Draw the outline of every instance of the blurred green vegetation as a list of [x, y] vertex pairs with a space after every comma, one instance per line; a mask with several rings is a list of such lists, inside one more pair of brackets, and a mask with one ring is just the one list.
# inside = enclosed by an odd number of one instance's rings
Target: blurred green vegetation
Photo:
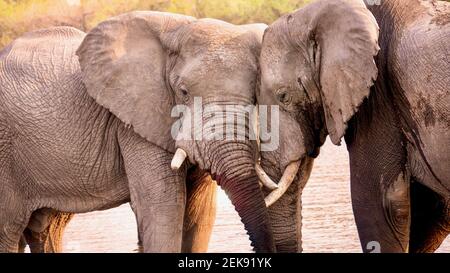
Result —
[[0, 49], [12, 40], [25, 32], [45, 27], [66, 25], [75, 27], [85, 31], [89, 30], [100, 22], [110, 17], [133, 10], [151, 10], [166, 11], [190, 15], [200, 18], [208, 17], [220, 19], [237, 24], [260, 22], [269, 24], [282, 15], [298, 8], [314, 0], [0, 0]]
[[0, 0], [0, 48], [25, 32], [45, 27], [67, 25], [87, 31], [102, 21], [112, 16], [134, 10], [151, 10], [166, 11], [190, 15], [200, 18], [208, 17], [220, 19], [236, 24], [240, 24], [256, 22], [271, 23], [283, 14], [290, 12], [311, 1], [308, 0], [184, 0]]

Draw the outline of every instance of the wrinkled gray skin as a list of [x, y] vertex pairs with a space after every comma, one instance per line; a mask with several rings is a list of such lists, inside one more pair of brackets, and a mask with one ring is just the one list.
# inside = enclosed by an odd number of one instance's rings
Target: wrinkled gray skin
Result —
[[[111, 208], [131, 200], [137, 219], [139, 232], [146, 252], [172, 252], [204, 250], [211, 231], [215, 198], [212, 177], [226, 191], [244, 223], [256, 252], [269, 252], [274, 250], [273, 240], [263, 197], [254, 168], [256, 144], [247, 139], [238, 141], [187, 141], [176, 143], [169, 132], [175, 120], [169, 116], [174, 104], [184, 104], [191, 108], [194, 96], [202, 97], [204, 106], [211, 103], [234, 104], [254, 104], [262, 26], [242, 27], [211, 19], [197, 20], [191, 17], [157, 12], [134, 12], [110, 19], [100, 24], [87, 35], [73, 28], [55, 28], [28, 33], [0, 52], [0, 98], [2, 103], [0, 121], [0, 167], [2, 176], [0, 189], [0, 252], [17, 251], [22, 233], [34, 211], [45, 208], [72, 213], [77, 213]], [[187, 150], [190, 162], [177, 171], [171, 170], [170, 163], [177, 146]], [[207, 239], [196, 240], [200, 231]], [[200, 191], [205, 198], [192, 198]]]
[[[449, 201], [450, 197], [450, 68], [449, 64], [450, 40], [450, 6], [445, 2], [409, 0], [386, 0], [379, 6], [370, 7], [380, 27], [380, 35], [374, 18], [362, 1], [327, 0], [318, 1], [279, 19], [269, 27], [264, 36], [261, 58], [262, 87], [258, 99], [260, 104], [278, 104], [282, 110], [280, 116], [280, 148], [274, 153], [262, 153], [262, 166], [273, 179], [278, 179], [289, 162], [316, 156], [327, 134], [337, 146], [344, 136], [350, 156], [352, 203], [363, 251], [377, 250], [374, 241], [379, 242], [382, 252], [432, 252], [438, 247], [450, 231]], [[302, 185], [295, 185], [270, 211], [277, 251], [300, 251], [300, 197]], [[310, 170], [305, 168], [298, 175], [308, 175]], [[297, 230], [286, 227], [293, 223]]]

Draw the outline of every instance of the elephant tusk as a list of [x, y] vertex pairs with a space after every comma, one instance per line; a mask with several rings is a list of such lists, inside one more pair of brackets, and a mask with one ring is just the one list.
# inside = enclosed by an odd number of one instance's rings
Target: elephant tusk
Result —
[[278, 186], [265, 172], [261, 166], [257, 163], [255, 165], [255, 169], [258, 176], [260, 180], [260, 183], [261, 187], [264, 186], [268, 188], [269, 189], [274, 190], [278, 188]]
[[171, 169], [174, 170], [178, 170], [181, 166], [185, 160], [187, 156], [187, 154], [183, 149], [179, 148], [178, 148], [171, 162]]
[[286, 167], [286, 168], [278, 184], [278, 188], [270, 193], [269, 195], [265, 197], [265, 202], [267, 207], [268, 207], [275, 203], [287, 190], [292, 183], [298, 171], [301, 164], [301, 161], [296, 161], [291, 163]]

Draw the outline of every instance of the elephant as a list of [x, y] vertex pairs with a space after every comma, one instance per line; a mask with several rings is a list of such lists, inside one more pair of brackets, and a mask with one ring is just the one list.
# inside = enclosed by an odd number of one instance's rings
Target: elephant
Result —
[[277, 251], [301, 251], [301, 191], [309, 176], [313, 162], [327, 136], [336, 146], [345, 140], [349, 156], [352, 207], [363, 252], [430, 252], [435, 251], [450, 232], [450, 69], [448, 57], [450, 50], [450, 4], [442, 1], [396, 0], [381, 1], [380, 5], [369, 5], [360, 0], [318, 0], [275, 21], [265, 32], [260, 60], [261, 72], [261, 87], [257, 97], [258, 104], [279, 105], [279, 147], [276, 151], [261, 152], [261, 167], [270, 180], [279, 181], [287, 191], [269, 210]]
[[[132, 201], [144, 252], [173, 252], [203, 250], [209, 238], [215, 206], [215, 186], [212, 179], [226, 192], [240, 217], [256, 252], [273, 252], [275, 248], [267, 210], [255, 168], [256, 141], [246, 137], [228, 139], [209, 139], [210, 128], [223, 126], [219, 109], [211, 115], [200, 115], [201, 126], [187, 118], [187, 111], [178, 116], [173, 112], [181, 106], [197, 115], [196, 102], [205, 108], [215, 105], [254, 105], [259, 67], [259, 56], [264, 25], [238, 26], [214, 19], [201, 19], [170, 13], [147, 11], [136, 11], [113, 17], [101, 23], [86, 34], [72, 27], [58, 27], [30, 32], [17, 39], [0, 52], [0, 97], [2, 105], [0, 119], [1, 174], [0, 195], [0, 252], [18, 252], [22, 235], [33, 213], [44, 208], [63, 213], [80, 213], [111, 208]], [[234, 115], [246, 116], [244, 111], [236, 108]], [[184, 133], [190, 129], [196, 133], [191, 139]], [[205, 131], [206, 137], [197, 138], [199, 132]], [[199, 193], [203, 198], [195, 198]]]

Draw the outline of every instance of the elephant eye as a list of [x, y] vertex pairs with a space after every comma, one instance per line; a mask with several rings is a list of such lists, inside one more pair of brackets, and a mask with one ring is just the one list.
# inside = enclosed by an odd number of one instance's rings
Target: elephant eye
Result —
[[180, 90], [183, 96], [187, 96], [188, 94], [188, 92], [186, 88], [182, 87], [181, 89], [180, 87]]
[[285, 105], [289, 105], [290, 104], [292, 99], [290, 93], [288, 91], [284, 90], [280, 91], [279, 90], [277, 97], [279, 102]]
[[182, 86], [179, 89], [180, 92], [183, 100], [185, 101], [183, 102], [188, 102], [189, 100], [189, 93], [186, 87]]

